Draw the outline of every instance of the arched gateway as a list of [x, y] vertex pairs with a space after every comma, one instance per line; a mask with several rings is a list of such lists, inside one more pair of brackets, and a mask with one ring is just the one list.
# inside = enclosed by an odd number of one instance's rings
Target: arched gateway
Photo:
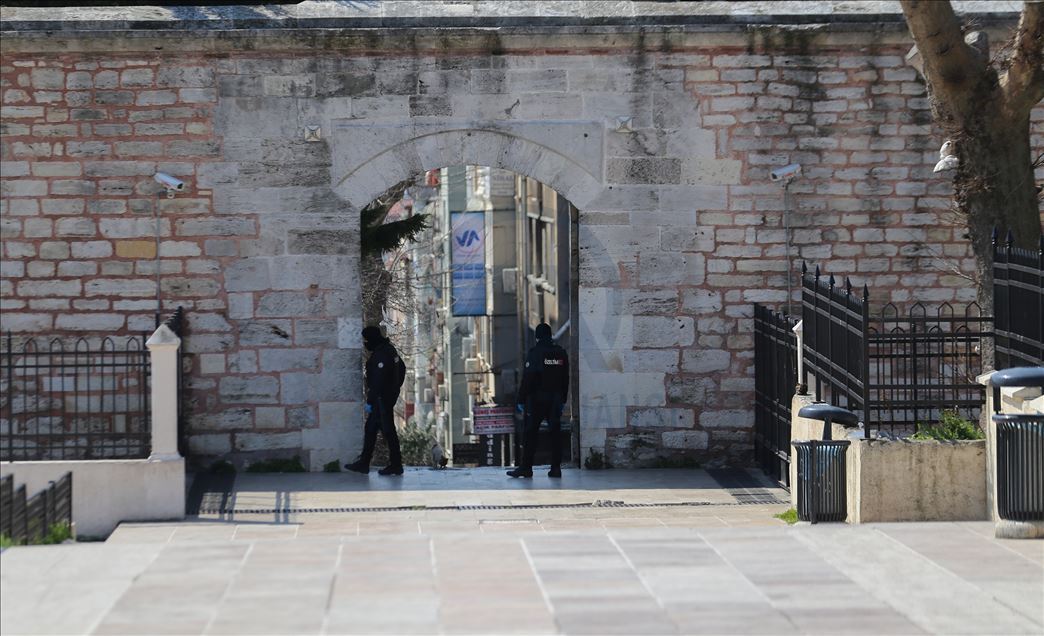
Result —
[[[19, 332], [129, 331], [151, 327], [157, 267], [163, 307], [187, 307], [190, 450], [199, 458], [302, 454], [311, 470], [354, 453], [361, 439], [358, 210], [393, 184], [429, 169], [468, 163], [503, 168], [544, 181], [579, 208], [579, 400], [584, 454], [597, 449], [622, 466], [683, 454], [706, 465], [749, 461], [753, 415], [753, 302], [784, 303], [788, 264], [806, 258], [854, 274], [901, 302], [915, 289], [923, 300], [971, 299], [974, 294], [934, 258], [942, 254], [967, 268], [959, 232], [949, 225], [944, 183], [931, 176], [932, 135], [922, 81], [903, 59], [910, 46], [900, 15], [853, 16], [830, 3], [803, 3], [800, 15], [775, 15], [773, 28], [715, 3], [548, 3], [521, 3], [509, 21], [481, 2], [472, 16], [450, 15], [445, 3], [410, 3], [417, 15], [394, 15], [393, 3], [320, 3], [261, 14], [249, 9], [84, 9], [57, 29], [47, 9], [5, 9], [3, 24], [4, 327]], [[767, 179], [771, 168], [795, 162], [805, 165], [804, 179], [793, 184], [792, 251], [788, 252], [782, 189]], [[152, 176], [161, 170], [187, 183], [173, 199], [158, 198]], [[808, 28], [810, 5], [824, 10], [818, 27]]]

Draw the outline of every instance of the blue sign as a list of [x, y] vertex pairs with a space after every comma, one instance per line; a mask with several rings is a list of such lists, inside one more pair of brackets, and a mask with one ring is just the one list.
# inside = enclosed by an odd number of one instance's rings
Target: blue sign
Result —
[[473, 316], [486, 315], [485, 245], [485, 214], [481, 212], [459, 212], [451, 214], [451, 242], [452, 295], [451, 312], [453, 316]]

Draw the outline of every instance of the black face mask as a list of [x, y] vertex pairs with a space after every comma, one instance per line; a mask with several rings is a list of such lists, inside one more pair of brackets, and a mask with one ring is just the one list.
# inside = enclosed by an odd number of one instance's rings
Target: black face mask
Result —
[[370, 340], [365, 340], [363, 344], [365, 348], [369, 351], [374, 351], [378, 343], [374, 341]]

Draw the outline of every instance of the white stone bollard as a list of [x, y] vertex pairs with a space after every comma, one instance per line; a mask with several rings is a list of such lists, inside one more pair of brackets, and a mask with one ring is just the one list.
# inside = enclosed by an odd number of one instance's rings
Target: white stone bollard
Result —
[[165, 324], [159, 326], [146, 343], [150, 352], [151, 364], [151, 452], [148, 461], [165, 461], [181, 459], [177, 449], [178, 405], [178, 352], [181, 342], [180, 338]]

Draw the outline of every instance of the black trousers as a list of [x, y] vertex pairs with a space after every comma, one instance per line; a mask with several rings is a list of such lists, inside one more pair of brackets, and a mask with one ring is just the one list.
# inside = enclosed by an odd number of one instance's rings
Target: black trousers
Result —
[[562, 454], [561, 441], [561, 413], [563, 401], [560, 395], [538, 395], [531, 396], [527, 402], [525, 410], [522, 461], [519, 467], [531, 469], [533, 465], [541, 422], [546, 419], [549, 424], [551, 436], [551, 467], [560, 467]]
[[402, 462], [400, 444], [394, 421], [393, 409], [379, 400], [367, 418], [364, 431], [364, 444], [360, 460], [369, 466], [376, 444], [378, 431], [382, 432], [389, 449], [389, 466], [401, 466]]

